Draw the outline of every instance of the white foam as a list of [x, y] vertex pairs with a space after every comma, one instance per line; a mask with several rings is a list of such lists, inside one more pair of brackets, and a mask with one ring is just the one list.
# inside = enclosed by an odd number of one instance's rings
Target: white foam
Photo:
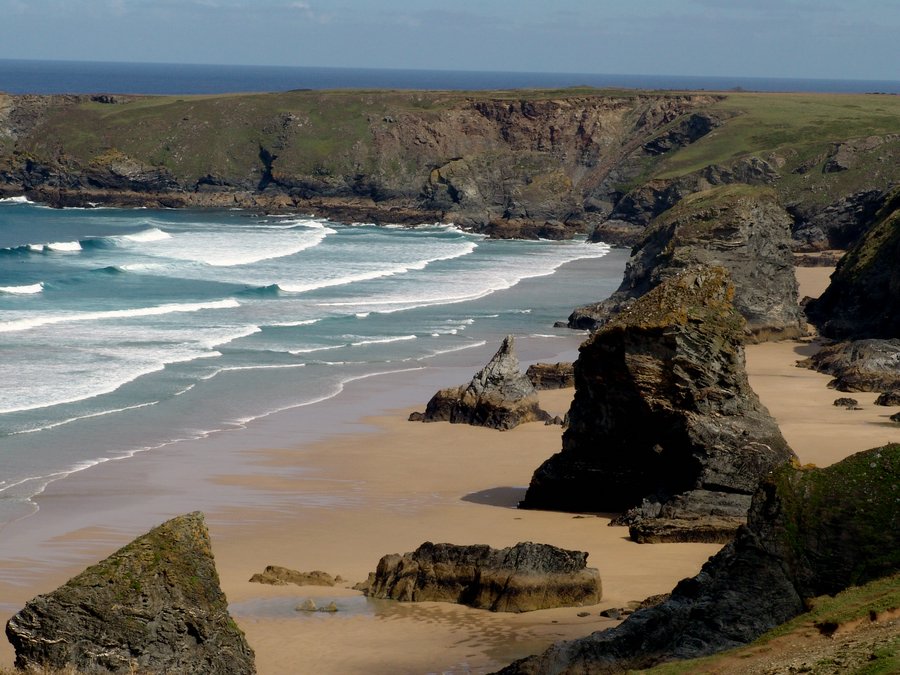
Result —
[[419, 361], [428, 359], [437, 356], [471, 349], [481, 347], [487, 344], [487, 341], [482, 340], [477, 342], [450, 348], [434, 351], [429, 355], [418, 358]]
[[263, 261], [290, 256], [315, 247], [336, 230], [317, 223], [310, 223], [301, 228], [285, 229], [261, 226], [238, 228], [228, 231], [194, 231], [179, 233], [167, 240], [155, 240], [145, 252], [149, 255], [199, 263], [213, 267], [231, 267], [249, 265]]
[[159, 404], [159, 400], [150, 402], [92, 413], [74, 417], [53, 423], [31, 429], [11, 432], [10, 436], [17, 435], [28, 434], [57, 428], [78, 421], [95, 418], [118, 413], [153, 406]]
[[375, 270], [361, 272], [340, 277], [328, 278], [305, 283], [279, 282], [278, 286], [284, 291], [292, 293], [302, 293], [316, 290], [405, 274], [412, 271], [421, 271], [434, 262], [453, 260], [471, 254], [479, 246], [474, 242], [468, 241], [454, 251], [416, 261]]
[[281, 322], [267, 323], [266, 325], [270, 327], [297, 327], [301, 326], [312, 325], [319, 322], [322, 319], [310, 319], [306, 320], [303, 320], [287, 322]]
[[376, 338], [352, 342], [350, 346], [361, 346], [375, 344], [385, 344], [403, 341], [413, 340], [417, 339], [417, 335], [407, 335], [405, 336], [401, 336], [380, 338]]
[[340, 348], [344, 345], [339, 345], [337, 346], [328, 346], [309, 348], [292, 350], [288, 350], [288, 353], [295, 355], [305, 354], [331, 350]]
[[225, 300], [200, 303], [174, 303], [141, 308], [131, 309], [51, 314], [25, 319], [19, 319], [0, 323], [0, 333], [22, 331], [49, 325], [65, 323], [89, 321], [97, 321], [155, 316], [177, 313], [195, 312], [204, 310], [237, 308], [241, 305], [233, 297]]
[[0, 198], [0, 203], [11, 204], [35, 204], [25, 196], [21, 195], [22, 196], [17, 196], [2, 198]]
[[56, 252], [74, 252], [83, 250], [80, 242], [76, 241], [71, 241], [69, 242], [57, 242], [49, 243], [44, 245], [44, 250]]
[[121, 236], [121, 238], [129, 241], [143, 243], [150, 242], [163, 241], [172, 238], [172, 235], [156, 227], [154, 227], [135, 233]]
[[3, 293], [17, 295], [24, 295], [37, 294], [42, 292], [44, 288], [43, 281], [36, 284], [17, 286], [0, 287], [0, 293]]

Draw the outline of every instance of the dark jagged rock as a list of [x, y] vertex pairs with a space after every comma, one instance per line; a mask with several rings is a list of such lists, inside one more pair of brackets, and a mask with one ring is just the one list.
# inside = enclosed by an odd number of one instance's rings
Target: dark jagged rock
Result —
[[526, 371], [526, 376], [531, 382], [535, 389], [540, 390], [569, 388], [574, 386], [574, 365], [568, 361], [554, 364], [539, 363], [529, 366]]
[[827, 289], [819, 298], [809, 303], [806, 308], [807, 315], [823, 335], [835, 339], [900, 338], [900, 269], [896, 263], [900, 256], [900, 187], [892, 192], [879, 212], [875, 223], [862, 239], [855, 244], [840, 261]]
[[445, 421], [491, 427], [505, 431], [526, 422], [550, 420], [550, 415], [540, 408], [536, 391], [528, 377], [521, 373], [518, 359], [515, 354], [513, 336], [507, 336], [503, 341], [500, 348], [484, 368], [478, 372], [469, 384], [441, 390], [436, 393], [428, 403], [424, 413], [412, 413], [409, 420], [426, 422]]
[[747, 321], [748, 330], [757, 339], [796, 337], [805, 333], [805, 326], [797, 300], [797, 285], [793, 270], [793, 258], [790, 247], [790, 219], [777, 202], [774, 192], [745, 186], [729, 186], [685, 197], [679, 205], [656, 219], [629, 261], [622, 283], [617, 291], [605, 301], [577, 309], [569, 318], [570, 327], [594, 330], [665, 279], [698, 264], [720, 266], [727, 268], [735, 288], [734, 305]]
[[881, 392], [900, 388], [900, 339], [883, 340], [871, 339], [837, 343], [824, 347], [809, 358], [799, 362], [799, 366], [805, 367], [834, 376], [828, 386], [844, 392]]
[[785, 465], [763, 484], [753, 499], [746, 526], [740, 530], [736, 539], [705, 564], [698, 576], [679, 582], [669, 598], [655, 607], [639, 610], [617, 627], [569, 642], [556, 643], [543, 654], [523, 659], [500, 671], [504, 675], [549, 675], [587, 673], [614, 673], [647, 668], [664, 661], [702, 656], [748, 643], [766, 631], [804, 612], [804, 601], [888, 575], [900, 569], [900, 510], [897, 506], [897, 486], [900, 479], [900, 445], [894, 444], [859, 453], [826, 469], [799, 470]]
[[333, 577], [329, 574], [319, 570], [308, 572], [302, 572], [279, 566], [270, 565], [265, 568], [264, 572], [255, 574], [248, 580], [251, 582], [272, 585], [283, 585], [292, 584], [302, 586], [333, 586], [344, 580], [339, 576]]
[[[771, 416], [750, 387], [745, 373], [743, 347], [744, 321], [731, 305], [732, 287], [723, 268], [699, 268], [671, 276], [628, 307], [582, 345], [575, 366], [575, 394], [561, 451], [536, 470], [521, 507], [527, 508], [598, 512], [625, 511], [646, 501], [660, 508], [651, 517], [660, 517], [662, 506], [669, 505], [663, 517], [670, 525], [689, 524], [688, 529], [677, 533], [669, 527], [667, 540], [689, 540], [695, 530], [701, 540], [726, 540], [742, 522], [748, 501], [763, 476], [793, 456]], [[726, 523], [728, 528], [718, 527], [715, 539], [709, 527]], [[636, 513], [631, 525], [649, 514]]]
[[875, 405], [884, 406], [900, 406], [900, 389], [895, 389], [893, 390], [881, 393], [875, 400]]
[[491, 611], [520, 612], [557, 607], [580, 606], [596, 604], [601, 600], [601, 584], [597, 569], [586, 567], [587, 553], [567, 550], [544, 544], [524, 542], [509, 548], [495, 549], [485, 545], [462, 546], [426, 542], [415, 551], [402, 556], [395, 554], [384, 556], [364, 589], [367, 596], [405, 601], [438, 601], [453, 602]]
[[37, 596], [7, 623], [6, 633], [16, 652], [16, 667], [26, 669], [73, 667], [84, 673], [172, 672], [222, 674], [255, 673], [254, 654], [228, 612], [227, 601], [220, 588], [207, 532], [201, 513], [193, 513], [165, 522], [47, 595]]
[[844, 407], [850, 409], [855, 409], [859, 402], [855, 399], [847, 397], [841, 397], [834, 400], [833, 405], [837, 407]]
[[795, 248], [806, 251], [818, 251], [826, 249], [847, 249], [860, 240], [876, 219], [877, 213], [883, 206], [887, 195], [882, 189], [870, 189], [844, 196], [831, 204], [813, 209], [809, 206], [802, 208], [792, 206], [788, 208], [795, 220], [792, 235], [795, 241]]

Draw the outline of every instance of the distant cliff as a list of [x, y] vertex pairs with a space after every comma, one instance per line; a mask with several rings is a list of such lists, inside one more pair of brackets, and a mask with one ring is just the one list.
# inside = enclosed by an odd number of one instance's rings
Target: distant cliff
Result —
[[649, 220], [693, 192], [728, 183], [770, 184], [792, 216], [797, 245], [815, 249], [849, 242], [864, 232], [891, 186], [900, 182], [900, 103], [893, 97], [635, 92], [582, 89], [498, 92], [298, 91], [269, 94], [171, 97], [98, 96], [0, 96], [0, 195], [23, 194], [56, 206], [96, 203], [178, 207], [234, 207], [303, 210], [344, 220], [407, 223], [442, 220], [497, 236], [564, 238], [583, 232], [613, 243], [635, 243]]

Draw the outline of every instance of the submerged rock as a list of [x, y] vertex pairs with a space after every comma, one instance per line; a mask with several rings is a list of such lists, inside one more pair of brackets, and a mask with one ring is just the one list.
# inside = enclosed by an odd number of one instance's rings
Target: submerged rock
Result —
[[728, 269], [734, 288], [734, 306], [744, 318], [751, 338], [756, 340], [795, 337], [806, 333], [797, 297], [797, 284], [793, 271], [793, 257], [790, 246], [790, 218], [778, 204], [774, 191], [743, 185], [732, 185], [690, 195], [654, 220], [629, 261], [620, 288], [607, 300], [577, 309], [568, 320], [572, 328], [597, 329], [663, 281], [697, 265], [720, 266]]
[[187, 673], [242, 674], [255, 673], [254, 653], [228, 612], [227, 601], [220, 586], [202, 513], [196, 512], [169, 520], [85, 571], [51, 593], [34, 598], [6, 624], [6, 633], [16, 652], [17, 669], [59, 669], [70, 667], [86, 673], [178, 672]]
[[441, 390], [435, 394], [429, 402], [424, 413], [412, 413], [409, 421], [423, 421], [427, 422], [444, 421], [491, 427], [505, 431], [526, 422], [549, 420], [551, 415], [540, 408], [536, 391], [528, 377], [521, 373], [518, 359], [515, 354], [513, 336], [507, 336], [503, 341], [500, 348], [484, 368], [477, 373], [469, 384]]
[[750, 498], [765, 475], [793, 457], [776, 424], [748, 384], [742, 345], [744, 322], [731, 303], [732, 291], [725, 269], [703, 267], [668, 277], [582, 344], [575, 368], [576, 389], [561, 450], [535, 471], [521, 508], [590, 512], [629, 511], [625, 522], [632, 525], [650, 520], [641, 531], [646, 541], [728, 541], [744, 519]]
[[485, 545], [464, 546], [426, 542], [412, 553], [385, 555], [363, 589], [367, 596], [405, 601], [445, 601], [493, 611], [520, 612], [557, 607], [580, 606], [596, 604], [601, 600], [601, 584], [597, 569], [586, 567], [587, 553], [562, 549], [550, 545], [527, 542], [499, 550]]
[[733, 541], [707, 562], [696, 577], [679, 582], [669, 598], [655, 606], [639, 610], [617, 627], [573, 641], [556, 643], [544, 653], [518, 661], [499, 672], [505, 675], [552, 675], [564, 673], [615, 673], [646, 668], [665, 661], [703, 656], [746, 644], [770, 629], [802, 613], [808, 599], [886, 576], [900, 570], [900, 510], [897, 506], [897, 486], [900, 481], [900, 445], [894, 444], [859, 453], [828, 468], [803, 470], [784, 465], [765, 481], [754, 497], [747, 524]]

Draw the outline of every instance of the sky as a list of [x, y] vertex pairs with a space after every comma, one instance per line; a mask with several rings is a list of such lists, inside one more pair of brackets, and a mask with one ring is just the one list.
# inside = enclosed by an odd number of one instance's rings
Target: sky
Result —
[[589, 73], [900, 80], [900, 0], [0, 0], [0, 58], [143, 62]]

